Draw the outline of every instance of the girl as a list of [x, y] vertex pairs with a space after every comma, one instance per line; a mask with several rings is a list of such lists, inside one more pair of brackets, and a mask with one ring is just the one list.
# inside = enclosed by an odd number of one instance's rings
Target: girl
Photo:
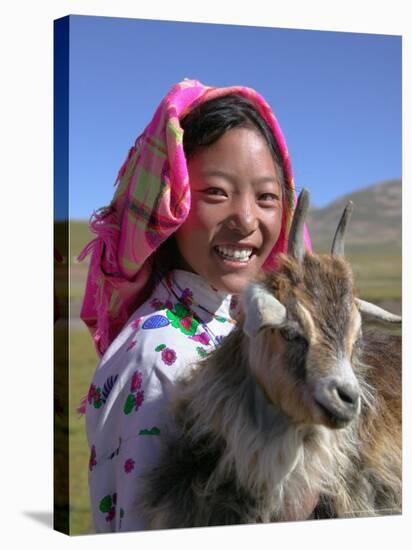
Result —
[[[137, 140], [119, 174], [119, 185], [110, 206], [97, 214], [91, 224], [98, 237], [86, 247], [80, 258], [93, 251], [81, 316], [93, 334], [97, 351], [102, 357], [94, 376], [85, 403], [87, 436], [90, 445], [89, 482], [93, 521], [97, 532], [142, 530], [145, 526], [138, 512], [140, 483], [146, 472], [156, 463], [162, 438], [174, 431], [166, 409], [173, 383], [196, 362], [216, 348], [236, 323], [237, 296], [260, 270], [276, 269], [276, 254], [286, 251], [288, 229], [294, 202], [294, 187], [287, 149], [275, 117], [264, 99], [254, 90], [242, 87], [212, 88], [191, 80], [185, 80], [173, 87], [160, 104], [151, 122]], [[305, 242], [310, 249], [308, 234]]]

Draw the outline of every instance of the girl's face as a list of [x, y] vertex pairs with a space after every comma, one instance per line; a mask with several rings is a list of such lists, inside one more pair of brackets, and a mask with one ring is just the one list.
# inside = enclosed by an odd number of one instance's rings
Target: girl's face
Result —
[[274, 161], [266, 141], [256, 129], [236, 128], [228, 131], [214, 144], [200, 148], [187, 163], [191, 190], [191, 207], [188, 217], [176, 233], [176, 241], [184, 262], [182, 267], [200, 275], [216, 289], [236, 294], [241, 292], [251, 278], [258, 274], [279, 236], [282, 217], [282, 190]]

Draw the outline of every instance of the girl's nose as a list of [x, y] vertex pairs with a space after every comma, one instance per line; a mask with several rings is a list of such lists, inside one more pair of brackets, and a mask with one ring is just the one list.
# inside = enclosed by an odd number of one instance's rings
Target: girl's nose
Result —
[[252, 234], [258, 227], [258, 219], [254, 208], [248, 200], [243, 200], [238, 203], [235, 207], [233, 214], [229, 216], [226, 224], [229, 229], [236, 231], [244, 235]]

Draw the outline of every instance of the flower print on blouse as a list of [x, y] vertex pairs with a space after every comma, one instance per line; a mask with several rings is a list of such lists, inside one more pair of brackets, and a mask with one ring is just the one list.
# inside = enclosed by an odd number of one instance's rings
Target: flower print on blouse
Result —
[[137, 412], [143, 403], [144, 399], [144, 391], [141, 390], [142, 382], [142, 375], [140, 371], [133, 372], [132, 380], [130, 386], [130, 392], [128, 395], [125, 403], [123, 409], [124, 414], [130, 414], [133, 410]]
[[87, 400], [89, 404], [93, 404], [94, 408], [98, 409], [104, 405], [117, 379], [117, 375], [113, 376], [109, 376], [104, 383], [103, 388], [97, 387], [93, 384], [90, 386]]
[[86, 427], [90, 451], [89, 468], [89, 484], [93, 521], [96, 532], [130, 531], [146, 529], [138, 510], [139, 495], [146, 471], [155, 465], [160, 453], [162, 439], [174, 430], [173, 422], [166, 410], [172, 388], [178, 378], [190, 369], [192, 365], [210, 353], [234, 327], [237, 310], [235, 301], [231, 295], [214, 289], [199, 275], [181, 270], [174, 270], [158, 284], [152, 295], [134, 314], [103, 356], [91, 381], [86, 410]]
[[173, 349], [169, 348], [164, 344], [161, 344], [155, 348], [155, 351], [161, 351], [161, 356], [164, 363], [168, 365], [172, 365], [176, 360], [177, 356], [175, 351]]

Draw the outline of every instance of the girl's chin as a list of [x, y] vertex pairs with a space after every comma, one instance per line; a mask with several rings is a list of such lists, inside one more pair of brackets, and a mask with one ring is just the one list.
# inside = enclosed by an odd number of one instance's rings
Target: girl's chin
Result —
[[212, 256], [208, 258], [207, 264], [199, 262], [197, 266], [193, 267], [186, 261], [179, 263], [180, 268], [198, 274], [206, 280], [214, 289], [231, 294], [241, 294], [249, 282], [261, 271], [262, 263], [261, 258], [253, 254], [248, 262], [243, 262], [231, 260], [223, 258], [213, 251]]
[[238, 260], [224, 258], [215, 251], [213, 251], [213, 266], [210, 270], [211, 275], [210, 279], [213, 280], [212, 286], [226, 292], [233, 294], [240, 294], [246, 287], [250, 280], [256, 276], [261, 269], [261, 262], [260, 257], [253, 253], [249, 260], [242, 262]]
[[251, 273], [245, 270], [245, 271], [238, 273], [227, 273], [220, 276], [215, 275], [209, 279], [211, 286], [216, 289], [231, 294], [239, 294], [243, 292], [252, 278], [254, 277], [255, 273]]

